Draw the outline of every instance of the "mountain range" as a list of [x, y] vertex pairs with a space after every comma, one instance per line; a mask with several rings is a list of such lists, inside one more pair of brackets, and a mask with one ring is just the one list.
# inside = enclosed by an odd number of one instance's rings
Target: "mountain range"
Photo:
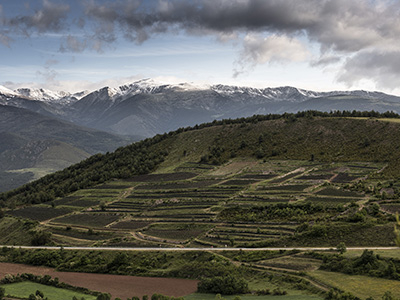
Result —
[[0, 192], [16, 187], [33, 179], [68, 166], [94, 154], [110, 151], [128, 143], [180, 128], [217, 120], [252, 116], [256, 114], [275, 114], [311, 110], [325, 111], [342, 110], [376, 111], [381, 112], [392, 111], [400, 114], [400, 97], [377, 92], [360, 91], [346, 91], [316, 92], [293, 87], [257, 88], [222, 85], [198, 85], [190, 83], [170, 84], [161, 84], [149, 78], [115, 88], [105, 87], [92, 92], [84, 91], [78, 93], [56, 92], [44, 89], [22, 88], [11, 90], [0, 85]]
[[308, 110], [330, 111], [335, 110], [374, 110], [379, 112], [392, 111], [400, 114], [400, 97], [377, 92], [360, 91], [345, 91], [317, 92], [291, 87], [266, 88], [262, 89], [257, 88], [221, 85], [199, 85], [187, 83], [175, 84], [162, 84], [150, 79], [145, 79], [115, 88], [105, 87], [92, 92], [82, 92], [73, 94], [66, 92], [54, 92], [43, 89], [19, 89], [12, 91], [5, 88], [0, 88], [0, 104], [24, 108], [45, 115], [61, 119], [79, 125], [122, 135], [149, 137], [179, 128], [212, 121], [216, 119], [223, 119], [243, 117], [259, 114], [294, 112]]

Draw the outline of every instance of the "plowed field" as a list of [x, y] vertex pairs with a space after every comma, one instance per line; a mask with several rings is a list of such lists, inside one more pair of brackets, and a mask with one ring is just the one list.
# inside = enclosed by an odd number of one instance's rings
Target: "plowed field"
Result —
[[49, 275], [53, 278], [58, 277], [60, 281], [76, 286], [87, 288], [91, 290], [109, 293], [115, 298], [127, 299], [133, 296], [137, 296], [141, 298], [144, 295], [151, 295], [155, 293], [178, 297], [190, 294], [196, 291], [198, 281], [185, 279], [159, 278], [100, 274], [81, 273], [69, 272], [59, 272], [47, 267], [38, 267], [19, 264], [5, 263], [0, 263], [0, 277], [2, 278], [7, 274], [14, 274], [31, 273], [37, 275]]

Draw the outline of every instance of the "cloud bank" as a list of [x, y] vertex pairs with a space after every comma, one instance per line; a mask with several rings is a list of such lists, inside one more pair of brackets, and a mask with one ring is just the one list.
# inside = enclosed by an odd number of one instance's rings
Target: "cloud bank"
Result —
[[[188, 35], [212, 36], [221, 41], [234, 40], [241, 45], [238, 55], [237, 66], [234, 72], [236, 76], [260, 64], [309, 61], [311, 67], [323, 67], [328, 65], [341, 63], [342, 67], [337, 79], [350, 85], [364, 78], [370, 79], [387, 88], [398, 87], [400, 52], [400, 2], [389, 0], [213, 0], [116, 0], [86, 0], [79, 2], [79, 12], [60, 1], [43, 0], [40, 9], [9, 17], [0, 5], [0, 43], [6, 46], [13, 45], [12, 33], [22, 33], [28, 37], [34, 34], [61, 33], [60, 44], [60, 52], [82, 52], [87, 50], [102, 51], [120, 38], [138, 44], [164, 33], [172, 33]], [[317, 56], [311, 57], [310, 45], [316, 45], [319, 52]]]

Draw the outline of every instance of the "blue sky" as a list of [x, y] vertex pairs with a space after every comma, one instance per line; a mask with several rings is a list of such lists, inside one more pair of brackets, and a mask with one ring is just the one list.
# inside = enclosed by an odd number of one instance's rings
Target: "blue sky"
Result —
[[52, 0], [0, 0], [0, 84], [12, 89], [20, 87], [40, 87], [56, 90], [78, 91], [95, 89], [106, 85], [116, 86], [144, 78], [152, 78], [164, 82], [174, 82], [217, 83], [261, 87], [292, 86], [319, 91], [357, 89], [377, 90], [400, 95], [400, 20], [400, 1], [384, 0], [159, 0], [101, 0], [72, 0], [68, 1]]

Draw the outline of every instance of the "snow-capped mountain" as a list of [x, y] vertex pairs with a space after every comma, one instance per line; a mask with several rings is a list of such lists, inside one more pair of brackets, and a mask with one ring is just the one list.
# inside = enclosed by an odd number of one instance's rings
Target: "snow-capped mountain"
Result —
[[85, 96], [90, 92], [84, 91], [72, 94], [68, 92], [62, 91], [58, 91], [56, 92], [49, 90], [41, 88], [40, 89], [34, 88], [19, 88], [14, 91], [18, 96], [34, 100], [42, 101], [47, 102], [51, 102], [69, 104], [78, 100]]
[[63, 92], [55, 92], [41, 88], [40, 89], [30, 88], [20, 88], [15, 91], [16, 92], [21, 96], [27, 97], [27, 98], [36, 100], [45, 101], [54, 101], [58, 99], [62, 99], [62, 98], [70, 95], [69, 93]]
[[400, 113], [400, 97], [393, 96], [378, 92], [358, 91], [344, 91], [318, 92], [301, 89], [295, 87], [259, 88], [223, 85], [200, 85], [192, 83], [166, 84], [149, 79], [145, 79], [113, 88], [105, 87], [90, 93], [86, 92], [71, 94], [67, 92], [54, 92], [43, 89], [19, 89], [14, 91], [4, 88], [0, 88], [0, 104], [25, 108], [42, 114], [67, 120], [77, 124], [118, 134], [147, 136], [218, 119], [243, 117], [259, 114], [294, 112], [301, 110], [359, 110], [392, 111]]
[[13, 97], [18, 96], [18, 93], [15, 92], [5, 87], [0, 85], [0, 97]]

